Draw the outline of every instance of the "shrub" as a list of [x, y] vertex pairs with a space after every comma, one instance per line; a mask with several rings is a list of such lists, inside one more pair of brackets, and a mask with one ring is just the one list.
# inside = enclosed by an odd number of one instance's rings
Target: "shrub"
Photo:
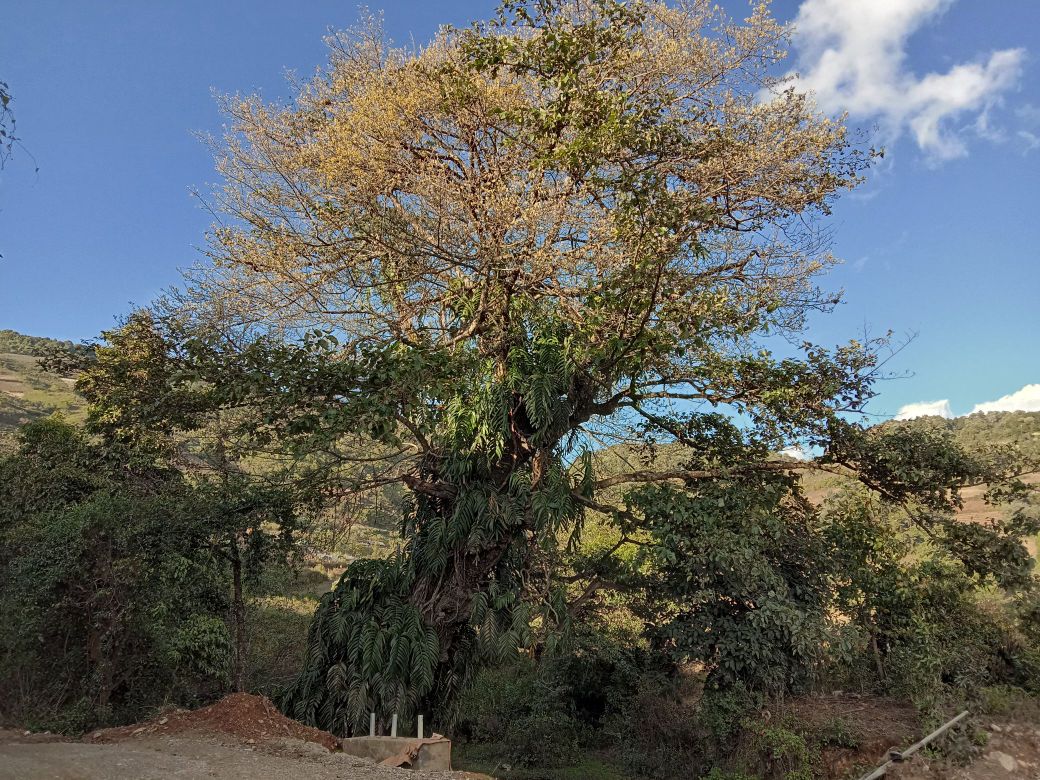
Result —
[[525, 658], [509, 666], [483, 670], [476, 675], [463, 698], [458, 731], [476, 742], [497, 744], [510, 763], [526, 766], [556, 767], [564, 765], [577, 757], [580, 741], [580, 726], [569, 706], [564, 689], [552, 682], [551, 677]]
[[23, 428], [19, 452], [0, 461], [0, 611], [6, 619], [0, 638], [0, 697], [7, 716], [32, 726], [73, 733], [96, 725], [136, 720], [164, 702], [192, 704], [222, 691], [227, 682], [230, 639], [222, 617], [227, 605], [220, 565], [206, 553], [206, 535], [197, 523], [192, 497], [176, 473], [106, 457], [73, 426], [47, 419]]

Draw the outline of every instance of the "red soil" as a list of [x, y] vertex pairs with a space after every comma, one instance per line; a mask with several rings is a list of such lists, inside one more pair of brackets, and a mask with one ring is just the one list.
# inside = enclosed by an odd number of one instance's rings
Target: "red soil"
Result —
[[331, 734], [302, 724], [281, 714], [270, 700], [265, 697], [236, 692], [213, 704], [194, 711], [176, 710], [142, 723], [97, 731], [89, 735], [88, 739], [97, 742], [118, 742], [133, 738], [180, 734], [188, 732], [200, 732], [234, 736], [247, 743], [259, 743], [282, 738], [293, 738], [318, 744], [330, 750], [339, 749], [339, 740]]

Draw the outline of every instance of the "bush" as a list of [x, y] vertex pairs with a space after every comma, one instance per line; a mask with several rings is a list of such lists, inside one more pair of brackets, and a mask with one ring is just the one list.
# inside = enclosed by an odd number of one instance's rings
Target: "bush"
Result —
[[697, 775], [697, 768], [710, 764], [713, 741], [694, 707], [684, 704], [678, 696], [674, 685], [654, 676], [641, 679], [640, 690], [610, 719], [606, 731], [613, 745], [612, 753], [631, 777], [664, 778], [684, 778]]
[[564, 689], [553, 683], [551, 677], [533, 663], [525, 659], [508, 666], [483, 670], [476, 675], [463, 699], [458, 731], [474, 741], [498, 745], [509, 763], [525, 766], [558, 767], [576, 759], [579, 750], [581, 728], [568, 703]]

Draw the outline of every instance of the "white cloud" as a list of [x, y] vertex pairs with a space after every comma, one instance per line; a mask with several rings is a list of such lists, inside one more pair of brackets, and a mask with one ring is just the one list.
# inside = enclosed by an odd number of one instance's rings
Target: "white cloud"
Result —
[[1040, 384], [1029, 384], [1017, 391], [993, 401], [976, 404], [972, 412], [1017, 411], [1040, 411]]
[[[1028, 384], [1017, 391], [995, 400], [976, 404], [970, 413], [1010, 411], [1040, 412], [1040, 384]], [[948, 399], [934, 401], [911, 403], [901, 407], [895, 417], [896, 420], [907, 420], [924, 416], [939, 416], [950, 420], [954, 417]], [[791, 454], [785, 450], [783, 454]]]
[[953, 416], [949, 401], [948, 399], [934, 401], [913, 403], [902, 406], [899, 410], [895, 418], [897, 420], [907, 420], [919, 417], [928, 416], [939, 416], [950, 420]]
[[793, 445], [787, 447], [780, 451], [780, 454], [800, 461], [807, 461], [812, 459], [812, 455], [802, 447], [797, 445]]
[[954, 0], [803, 0], [796, 18], [794, 40], [800, 87], [814, 91], [819, 108], [831, 114], [846, 111], [855, 118], [877, 121], [888, 140], [910, 131], [919, 147], [933, 160], [951, 159], [968, 153], [954, 119], [972, 114], [987, 132], [994, 132], [984, 112], [1000, 102], [1002, 94], [1015, 85], [1022, 72], [1024, 49], [1008, 49], [992, 52], [980, 61], [957, 63], [944, 73], [933, 72], [919, 77], [906, 68], [906, 45], [911, 34], [946, 10]]

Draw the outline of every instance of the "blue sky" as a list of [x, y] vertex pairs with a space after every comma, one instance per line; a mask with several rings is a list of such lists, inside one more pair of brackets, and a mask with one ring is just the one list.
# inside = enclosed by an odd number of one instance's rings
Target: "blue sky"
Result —
[[[863, 188], [841, 200], [830, 222], [836, 254], [847, 261], [825, 283], [846, 290], [846, 302], [832, 315], [812, 320], [811, 338], [832, 345], [868, 331], [918, 335], [889, 365], [911, 376], [883, 383], [871, 410], [889, 416], [911, 403], [940, 402], [925, 409], [959, 414], [1019, 391], [1019, 395], [993, 408], [1040, 408], [1040, 75], [1040, 4], [1033, 0], [870, 0], [788, 0], [774, 3], [775, 15], [799, 23], [791, 63], [827, 111], [849, 111], [852, 123], [886, 146], [887, 156]], [[0, 79], [11, 85], [19, 132], [29, 153], [19, 150], [0, 176], [0, 327], [60, 338], [87, 339], [179, 278], [178, 269], [194, 262], [210, 219], [189, 192], [215, 181], [211, 156], [194, 133], [219, 133], [222, 122], [211, 92], [261, 92], [270, 99], [289, 97], [285, 69], [306, 74], [324, 62], [326, 29], [347, 27], [357, 18], [354, 3], [317, 0], [297, 4], [254, 0], [155, 2], [7, 0], [0, 35]], [[495, 2], [373, 2], [395, 39], [425, 41], [440, 23], [462, 24], [492, 14]], [[732, 13], [743, 13], [744, 3], [725, 2]]]

